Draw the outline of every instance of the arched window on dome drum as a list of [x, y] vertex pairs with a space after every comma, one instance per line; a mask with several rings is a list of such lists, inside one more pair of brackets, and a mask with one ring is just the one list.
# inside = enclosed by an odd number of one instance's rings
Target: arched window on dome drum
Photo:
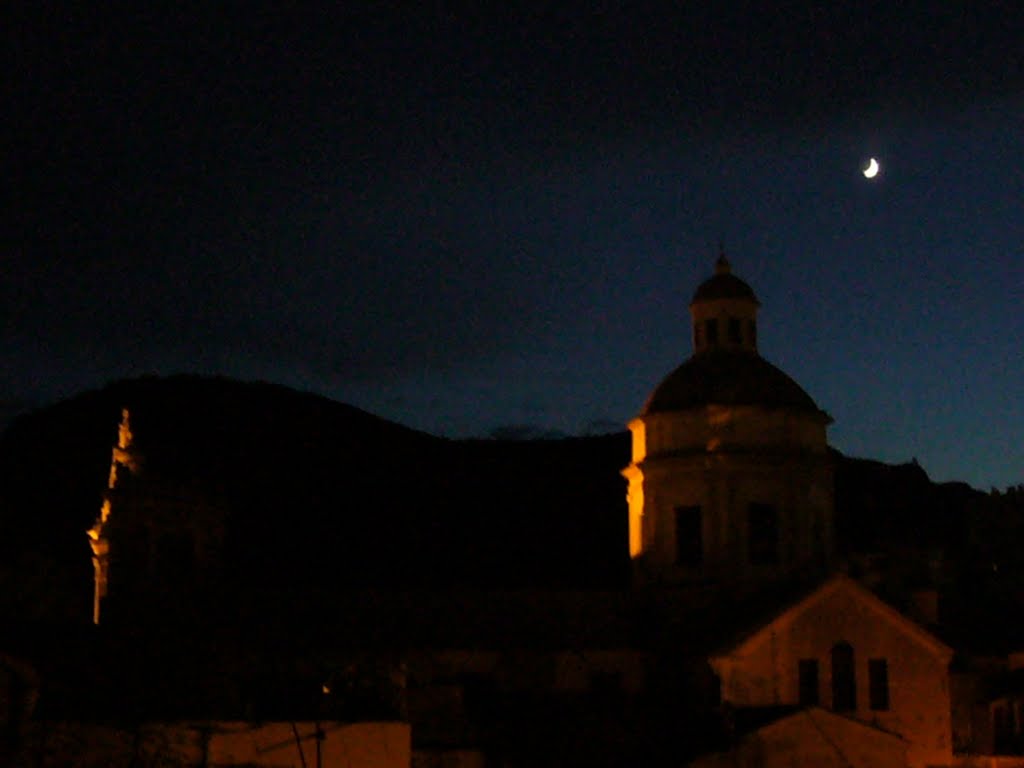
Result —
[[677, 565], [690, 567], [699, 566], [703, 561], [702, 515], [700, 505], [675, 507], [675, 527], [676, 561]]
[[832, 647], [831, 654], [832, 688], [833, 710], [837, 712], [851, 712], [856, 710], [856, 685], [854, 651], [850, 643], [842, 642]]
[[749, 562], [753, 565], [773, 565], [778, 563], [779, 535], [778, 514], [776, 508], [772, 504], [758, 503], [751, 503], [748, 508], [748, 554]]

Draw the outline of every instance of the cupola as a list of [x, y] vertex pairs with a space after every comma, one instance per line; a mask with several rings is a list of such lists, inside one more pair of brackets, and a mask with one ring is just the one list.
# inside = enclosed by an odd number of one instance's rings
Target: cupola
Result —
[[690, 309], [693, 326], [693, 340], [695, 354], [718, 349], [757, 351], [757, 332], [756, 317], [760, 303], [750, 286], [732, 273], [730, 264], [723, 251], [716, 262], [714, 275], [698, 287], [690, 304]]

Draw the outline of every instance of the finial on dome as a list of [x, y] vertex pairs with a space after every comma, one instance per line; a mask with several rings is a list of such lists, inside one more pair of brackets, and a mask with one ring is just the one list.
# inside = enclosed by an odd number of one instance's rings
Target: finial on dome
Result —
[[731, 266], [726, 256], [723, 243], [720, 239], [719, 244], [719, 255], [715, 267], [715, 274], [718, 275], [727, 274], [731, 273]]

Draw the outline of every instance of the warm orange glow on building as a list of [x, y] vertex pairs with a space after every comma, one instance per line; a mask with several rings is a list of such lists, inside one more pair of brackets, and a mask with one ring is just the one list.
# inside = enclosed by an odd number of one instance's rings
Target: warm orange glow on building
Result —
[[628, 482], [627, 494], [629, 539], [629, 551], [631, 559], [637, 559], [644, 551], [643, 533], [643, 516], [644, 504], [643, 473], [639, 466], [646, 457], [647, 447], [647, 428], [643, 419], [633, 419], [628, 426], [632, 434], [632, 462], [621, 474]]
[[90, 541], [94, 576], [93, 622], [98, 625], [100, 621], [102, 600], [107, 594], [109, 574], [109, 563], [110, 543], [105, 531], [111, 516], [111, 504], [109, 493], [117, 487], [119, 468], [123, 467], [133, 472], [138, 470], [138, 461], [132, 449], [133, 437], [130, 426], [129, 410], [124, 408], [119, 426], [117, 443], [113, 449], [108, 479], [107, 494], [104, 498], [99, 515], [93, 526], [86, 531]]
[[[721, 697], [735, 707], [819, 706], [902, 737], [906, 743], [906, 763], [913, 768], [951, 764], [953, 757], [948, 669], [954, 650], [851, 579], [839, 574], [741, 640], [718, 651], [709, 661], [721, 681]], [[836, 665], [836, 649], [846, 649], [846, 665]], [[845, 696], [841, 692], [840, 675], [847, 679]], [[813, 668], [814, 675], [806, 675], [807, 666]], [[877, 689], [884, 686], [884, 697]]]
[[632, 450], [632, 461], [635, 463], [642, 461], [647, 455], [647, 446], [646, 425], [642, 419], [635, 419], [630, 422], [628, 426], [631, 432]]
[[628, 481], [627, 497], [629, 520], [629, 547], [630, 557], [634, 559], [640, 556], [643, 551], [643, 512], [644, 506], [642, 473], [634, 464], [622, 472]]

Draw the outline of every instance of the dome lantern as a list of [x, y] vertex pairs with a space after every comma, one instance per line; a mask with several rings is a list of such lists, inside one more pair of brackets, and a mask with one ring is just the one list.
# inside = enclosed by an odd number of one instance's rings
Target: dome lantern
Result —
[[690, 304], [692, 323], [692, 335], [695, 354], [718, 349], [743, 350], [757, 353], [757, 333], [756, 316], [760, 303], [750, 286], [744, 281], [732, 274], [731, 265], [723, 250], [719, 255], [715, 267], [715, 274], [698, 287]]

